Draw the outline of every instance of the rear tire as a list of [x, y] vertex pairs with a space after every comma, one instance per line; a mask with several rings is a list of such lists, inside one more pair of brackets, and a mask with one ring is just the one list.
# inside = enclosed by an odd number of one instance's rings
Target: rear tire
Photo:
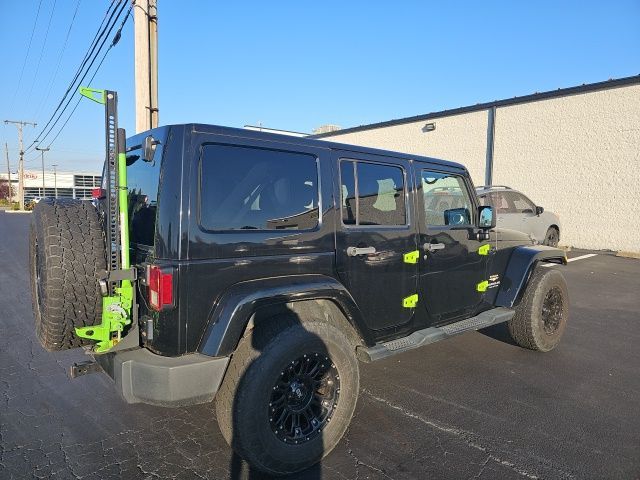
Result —
[[516, 309], [516, 314], [508, 323], [509, 332], [514, 341], [520, 346], [528, 349], [546, 352], [551, 350], [557, 346], [566, 327], [569, 314], [569, 304], [568, 291], [565, 279], [559, 271], [539, 268], [534, 271], [528, 284], [522, 300]]
[[45, 349], [51, 351], [63, 350], [84, 345], [85, 341], [76, 336], [74, 328], [100, 323], [102, 306], [98, 282], [100, 274], [106, 269], [106, 251], [101, 224], [97, 210], [90, 202], [64, 199], [60, 200], [43, 199], [34, 208], [30, 234], [30, 267], [32, 300], [37, 338]]
[[[219, 427], [225, 439], [238, 455], [246, 460], [252, 467], [272, 475], [283, 475], [304, 470], [318, 462], [333, 449], [343, 436], [350, 422], [356, 405], [359, 387], [358, 365], [353, 347], [339, 328], [321, 321], [301, 322], [295, 314], [261, 320], [244, 336], [233, 355], [223, 383], [216, 397], [216, 408]], [[302, 410], [307, 413], [290, 413]]]

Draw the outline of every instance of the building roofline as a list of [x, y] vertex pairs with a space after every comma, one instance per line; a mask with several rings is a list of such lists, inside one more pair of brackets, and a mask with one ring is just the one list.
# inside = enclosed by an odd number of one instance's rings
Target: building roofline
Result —
[[494, 107], [501, 107], [534, 102], [554, 98], [591, 92], [631, 85], [640, 84], [640, 75], [627, 77], [571, 87], [542, 92], [516, 97], [450, 109], [425, 114], [358, 126], [320, 134], [310, 135], [311, 138], [320, 138], [351, 133], [404, 124], [484, 110]]

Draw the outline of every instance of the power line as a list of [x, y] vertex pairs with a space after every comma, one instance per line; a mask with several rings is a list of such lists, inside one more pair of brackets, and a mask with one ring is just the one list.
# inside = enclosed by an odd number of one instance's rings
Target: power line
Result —
[[[75, 94], [76, 83], [81, 83], [84, 77], [78, 82], [77, 81], [87, 63], [93, 54], [98, 43], [106, 33], [107, 29], [111, 25], [108, 35], [111, 31], [122, 11], [127, 4], [121, 0], [112, 0], [112, 1], [83, 59], [67, 89], [45, 125], [41, 130], [38, 136], [27, 149], [27, 151], [32, 150], [32, 147], [42, 139], [40, 137], [51, 124], [51, 123], [70, 93]], [[116, 12], [118, 3], [122, 3], [122, 7], [112, 25], [111, 22]], [[64, 109], [57, 118], [55, 122], [59, 121], [60, 116], [68, 106], [70, 99], [65, 105]], [[94, 58], [93, 62], [104, 44], [104, 39]], [[92, 68], [90, 63], [88, 68]]]
[[54, 0], [53, 3], [43, 42], [40, 54], [37, 62], [36, 67], [28, 94], [26, 96], [28, 102], [30, 98], [37, 78], [37, 77], [46, 45], [51, 24], [55, 10], [57, 2], [57, 0]]
[[58, 57], [56, 66], [53, 74], [49, 82], [48, 88], [35, 113], [34, 118], [36, 118], [40, 112], [46, 100], [51, 92], [53, 85], [57, 77], [63, 56], [66, 50], [66, 49], [71, 31], [74, 24], [81, 1], [82, 0], [77, 0], [76, 6], [69, 26], [66, 35], [62, 48]]
[[[96, 69], [87, 84], [90, 85], [98, 72], [111, 48], [117, 44], [121, 37], [121, 31], [127, 20], [132, 7], [130, 7], [114, 37], [112, 42], [104, 53]], [[79, 105], [82, 97], [79, 97], [71, 112], [52, 140], [49, 141], [49, 147], [56, 140], [71, 118]], [[55, 125], [66, 108], [65, 107], [56, 121], [50, 128], [48, 132], [42, 138], [39, 142], [43, 142], [45, 138], [49, 136]], [[95, 57], [89, 66], [88, 70], [80, 81], [80, 84], [88, 73], [95, 60]], [[73, 96], [71, 96], [67, 105], [72, 100]], [[113, 29], [113, 25], [109, 32]], [[120, 16], [119, 13], [117, 20]], [[102, 44], [100, 48], [102, 50]]]
[[[132, 5], [126, 14], [114, 36], [112, 42], [104, 53], [92, 76], [88, 82], [89, 86], [98, 72], [111, 49], [118, 43], [121, 37], [121, 33], [123, 28], [130, 16]], [[49, 141], [47, 148], [50, 148], [62, 132], [75, 112], [79, 105], [82, 98], [81, 96], [74, 106], [71, 112], [55, 135], [52, 140]], [[49, 133], [42, 138], [41, 143], [51, 131], [50, 129]], [[38, 157], [35, 157], [29, 160], [34, 160]]]
[[33, 38], [37, 24], [41, 7], [42, 0], [40, 0], [38, 6], [34, 23], [29, 41], [27, 50], [19, 78], [18, 83], [11, 102], [9, 110], [12, 111], [16, 96], [20, 88], [21, 83], [26, 65], [28, 59]]
[[[111, 44], [104, 53], [104, 54], [91, 78], [88, 83], [89, 86], [93, 80], [100, 69], [107, 55], [110, 51], [119, 41], [121, 37], [121, 33], [122, 29], [126, 23], [130, 15], [131, 7], [130, 8], [117, 31]], [[76, 103], [73, 109], [68, 117], [64, 123], [54, 137], [49, 143], [48, 148], [52, 145], [59, 136], [73, 115], [77, 108], [82, 98], [81, 96]]]

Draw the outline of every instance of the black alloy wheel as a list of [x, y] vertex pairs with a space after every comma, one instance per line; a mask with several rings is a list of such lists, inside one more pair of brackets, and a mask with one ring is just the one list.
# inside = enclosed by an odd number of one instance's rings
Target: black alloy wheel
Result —
[[316, 353], [310, 353], [302, 356], [291, 362], [280, 374], [274, 386], [269, 405], [269, 415], [271, 428], [277, 438], [286, 443], [293, 444], [299, 444], [307, 442], [318, 436], [330, 421], [338, 404], [340, 389], [340, 378], [335, 365], [327, 355]]
[[563, 299], [562, 292], [557, 286], [548, 291], [543, 301], [541, 316], [542, 318], [544, 332], [548, 335], [551, 335], [555, 333], [561, 323], [563, 315]]

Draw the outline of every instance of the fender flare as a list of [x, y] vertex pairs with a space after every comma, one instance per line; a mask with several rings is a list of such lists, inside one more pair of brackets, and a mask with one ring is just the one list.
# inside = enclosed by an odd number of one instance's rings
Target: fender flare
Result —
[[237, 283], [228, 288], [215, 303], [209, 316], [207, 325], [197, 351], [208, 356], [228, 356], [232, 354], [241, 338], [251, 317], [256, 310], [263, 307], [306, 300], [325, 299], [335, 303], [359, 335], [368, 343], [372, 341], [364, 325], [362, 315], [353, 298], [342, 284], [335, 279], [327, 276], [314, 274], [282, 277], [274, 277]]
[[506, 269], [500, 284], [500, 288], [495, 301], [495, 305], [504, 307], [511, 308], [518, 304], [521, 298], [522, 294], [525, 290], [529, 279], [537, 263], [541, 262], [551, 262], [566, 265], [567, 259], [564, 251], [557, 248], [540, 245], [534, 246], [524, 246], [516, 247], [511, 255]]

